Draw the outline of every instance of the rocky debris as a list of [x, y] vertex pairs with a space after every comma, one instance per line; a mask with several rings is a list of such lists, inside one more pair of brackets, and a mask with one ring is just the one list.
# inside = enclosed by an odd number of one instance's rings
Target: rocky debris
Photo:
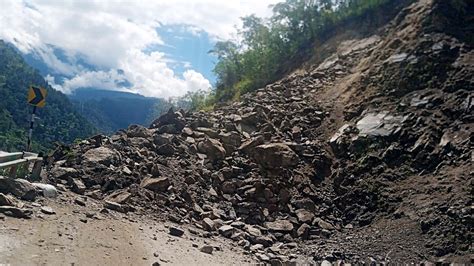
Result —
[[[290, 256], [292, 249], [299, 249], [299, 243], [313, 243], [317, 248], [306, 252], [322, 254], [318, 261], [326, 260], [333, 262], [348, 255], [342, 251], [354, 238], [344, 239], [340, 247], [331, 243], [332, 239], [354, 228], [365, 228], [375, 221], [393, 216], [416, 220], [420, 230], [434, 240], [424, 248], [437, 254], [458, 252], [467, 253], [470, 202], [465, 184], [473, 174], [466, 170], [472, 163], [472, 101], [472, 48], [458, 39], [438, 31], [428, 30], [421, 21], [428, 22], [432, 15], [420, 2], [403, 11], [403, 15], [385, 29], [383, 35], [341, 43], [337, 51], [316, 65], [297, 71], [266, 87], [241, 96], [241, 101], [219, 106], [209, 112], [170, 111], [154, 121], [149, 128], [132, 126], [109, 137], [101, 136], [68, 147], [68, 157], [63, 150], [57, 151], [48, 178], [53, 183], [66, 184], [77, 193], [105, 200], [104, 207], [120, 211], [137, 208], [138, 213], [155, 214], [177, 223], [185, 223], [204, 230], [207, 236], [220, 234], [233, 240], [266, 262], [284, 261], [277, 256]], [[402, 30], [415, 23], [412, 36]], [[409, 209], [410, 216], [396, 210], [402, 207]], [[420, 20], [414, 21], [407, 14], [415, 14]]]

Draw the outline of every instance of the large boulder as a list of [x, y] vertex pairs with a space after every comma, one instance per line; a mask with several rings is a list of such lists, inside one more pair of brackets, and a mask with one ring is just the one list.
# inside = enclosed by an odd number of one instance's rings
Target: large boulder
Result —
[[79, 172], [77, 169], [69, 167], [65, 167], [57, 166], [57, 165], [53, 167], [49, 172], [52, 177], [57, 180], [59, 179], [66, 180], [71, 177], [74, 178], [79, 176]]
[[150, 130], [140, 125], [130, 125], [127, 130], [126, 132], [128, 137], [134, 138], [138, 137], [143, 138], [150, 138], [152, 134]]
[[361, 119], [356, 123], [356, 128], [357, 126], [359, 136], [376, 137], [386, 137], [390, 136], [400, 129], [400, 124], [403, 117], [390, 115], [388, 112], [381, 112], [379, 113], [368, 113]]
[[102, 164], [108, 166], [114, 163], [119, 160], [120, 156], [117, 152], [109, 148], [105, 147], [99, 147], [97, 148], [88, 150], [88, 151], [83, 154], [83, 157], [85, 161], [93, 164]]
[[27, 180], [21, 179], [16, 179], [0, 177], [0, 193], [4, 193], [7, 194], [9, 193], [21, 199], [33, 201], [36, 197], [38, 193], [34, 185], [33, 185], [29, 182]]
[[261, 145], [256, 147], [253, 156], [255, 161], [263, 167], [269, 169], [277, 169], [275, 168], [294, 166], [298, 164], [299, 158], [295, 152], [287, 145], [282, 143], [273, 143]]
[[234, 131], [230, 131], [232, 132], [223, 132], [218, 135], [219, 139], [221, 140], [224, 145], [224, 147], [228, 153], [231, 153], [232, 152], [239, 147], [240, 147], [242, 140], [241, 142], [241, 137], [239, 133]]
[[[158, 128], [157, 129], [163, 128], [160, 130], [164, 133], [173, 133], [174, 131], [169, 128], [173, 128], [177, 131], [181, 132], [185, 125], [185, 121], [180, 112], [174, 112], [172, 108], [170, 108], [168, 112], [155, 120], [154, 120], [150, 126], [151, 130], [152, 129]], [[166, 130], [164, 129], [167, 128]]]
[[383, 145], [383, 140], [393, 138], [401, 129], [401, 125], [403, 118], [402, 116], [394, 116], [385, 111], [381, 112], [375, 113], [366, 113], [355, 125], [349, 124], [345, 124], [333, 135], [329, 141], [329, 144], [337, 156], [344, 156], [350, 153], [354, 153], [359, 154], [366, 150], [371, 144]]
[[218, 140], [208, 138], [203, 141], [199, 142], [197, 147], [198, 147], [199, 152], [206, 154], [210, 160], [215, 161], [224, 159], [226, 154], [226, 151], [222, 145]]
[[264, 144], [265, 140], [263, 136], [262, 137], [261, 135], [254, 138], [248, 140], [241, 144], [238, 150], [242, 151], [246, 153], [250, 153], [255, 147], [259, 145]]

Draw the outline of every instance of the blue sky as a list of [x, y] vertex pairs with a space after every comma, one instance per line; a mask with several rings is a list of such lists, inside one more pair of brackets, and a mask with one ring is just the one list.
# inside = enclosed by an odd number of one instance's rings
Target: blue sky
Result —
[[68, 94], [79, 88], [91, 88], [128, 91], [152, 97], [179, 97], [189, 92], [211, 89], [215, 81], [215, 77], [212, 72], [215, 60], [208, 52], [217, 40], [235, 39], [237, 30], [241, 25], [241, 17], [254, 14], [260, 17], [267, 17], [272, 14], [269, 5], [274, 4], [280, 0], [226, 0], [175, 0], [171, 1], [157, 0], [20, 0], [2, 1], [0, 12], [0, 38], [11, 43], [37, 66], [41, 68], [46, 80], [56, 89]]
[[[186, 69], [193, 68], [197, 69], [200, 73], [214, 85], [216, 78], [212, 70], [216, 61], [216, 57], [208, 53], [213, 47], [215, 43], [206, 31], [191, 32], [187, 30], [186, 25], [174, 25], [170, 26], [164, 26], [157, 29], [158, 34], [160, 35], [165, 44], [154, 48], [164, 52], [172, 59], [180, 63], [172, 64], [172, 69], [181, 75], [183, 74]], [[191, 65], [186, 64], [187, 62]]]

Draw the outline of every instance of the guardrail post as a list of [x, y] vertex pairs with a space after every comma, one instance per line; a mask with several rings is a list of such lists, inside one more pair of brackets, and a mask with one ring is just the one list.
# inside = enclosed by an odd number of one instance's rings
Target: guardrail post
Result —
[[42, 166], [42, 160], [36, 160], [34, 164], [32, 169], [31, 178], [32, 180], [37, 181], [41, 179], [40, 174], [41, 174]]
[[15, 165], [10, 168], [9, 177], [12, 178], [16, 178], [17, 170], [17, 165]]

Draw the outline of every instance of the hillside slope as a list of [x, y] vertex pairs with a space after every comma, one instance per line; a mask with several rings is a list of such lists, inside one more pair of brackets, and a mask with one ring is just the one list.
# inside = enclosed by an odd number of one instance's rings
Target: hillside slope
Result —
[[153, 118], [165, 112], [174, 105], [164, 99], [158, 98], [147, 97], [137, 94], [115, 91], [92, 89], [85, 88], [76, 90], [73, 94], [69, 95], [69, 98], [78, 112], [97, 128], [101, 132], [107, 134], [111, 134], [120, 129], [125, 128], [132, 124], [146, 125], [150, 124]]
[[50, 182], [68, 185], [71, 190], [104, 201], [104, 206], [122, 212], [130, 211], [196, 227], [193, 234], [209, 237], [221, 235], [235, 241], [262, 261], [277, 265], [288, 261], [311, 262], [317, 261], [418, 263], [428, 261], [451, 261], [469, 263], [472, 250], [473, 111], [474, 57], [469, 31], [472, 26], [472, 6], [463, 12], [445, 1], [419, 0], [401, 11], [395, 19], [366, 38], [340, 41], [335, 53], [316, 65], [301, 69], [277, 82], [242, 97], [242, 101], [217, 108], [211, 112], [169, 112], [155, 120], [149, 128], [133, 126], [110, 137], [98, 136], [54, 153], [48, 176]]
[[70, 143], [78, 138], [89, 137], [95, 131], [94, 127], [76, 112], [65, 95], [53, 89], [47, 84], [42, 76], [35, 70], [26, 64], [22, 58], [14, 49], [0, 39], [0, 150], [15, 151], [24, 150], [26, 145], [27, 130], [29, 127], [29, 121], [32, 107], [26, 103], [27, 92], [30, 85], [35, 85], [47, 88], [48, 92], [45, 108], [38, 108], [37, 115], [39, 118], [36, 122], [33, 134], [33, 151], [43, 151], [49, 148], [53, 147], [53, 142], [57, 141], [66, 143]]

